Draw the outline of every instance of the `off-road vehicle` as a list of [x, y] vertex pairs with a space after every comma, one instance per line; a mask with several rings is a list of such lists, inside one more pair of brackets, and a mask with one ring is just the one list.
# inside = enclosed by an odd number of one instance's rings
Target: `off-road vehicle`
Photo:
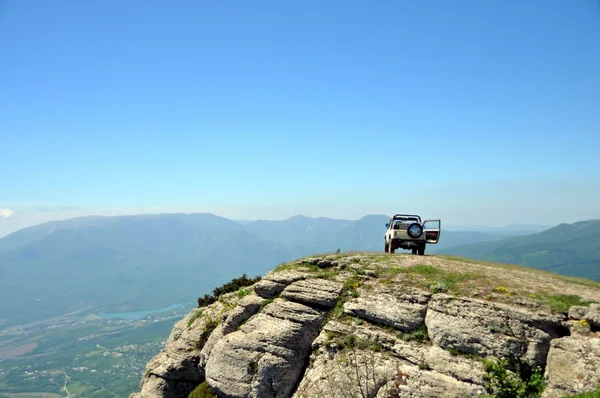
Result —
[[421, 221], [420, 216], [415, 215], [395, 214], [386, 225], [387, 230], [385, 236], [385, 252], [390, 253], [394, 253], [395, 249], [399, 248], [407, 250], [412, 250], [412, 254], [424, 255], [427, 242], [428, 244], [437, 244], [439, 240], [441, 231], [441, 219], [436, 219]]

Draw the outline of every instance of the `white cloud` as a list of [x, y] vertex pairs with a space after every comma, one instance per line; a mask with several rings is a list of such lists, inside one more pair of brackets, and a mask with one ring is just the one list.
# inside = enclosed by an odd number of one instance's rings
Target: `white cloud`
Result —
[[11, 217], [14, 213], [14, 211], [10, 209], [6, 208], [0, 208], [0, 218], [7, 218]]

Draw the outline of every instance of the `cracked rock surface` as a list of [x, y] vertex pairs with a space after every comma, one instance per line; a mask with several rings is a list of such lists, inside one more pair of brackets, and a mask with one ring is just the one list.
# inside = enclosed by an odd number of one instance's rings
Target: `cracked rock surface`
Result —
[[396, 329], [404, 331], [412, 331], [418, 329], [423, 323], [425, 316], [429, 299], [431, 294], [424, 291], [417, 291], [412, 293], [398, 292], [397, 289], [381, 288], [375, 292], [350, 300], [344, 304], [344, 313], [355, 316], [370, 321], [393, 327]]
[[502, 304], [492, 303], [481, 300], [465, 298], [458, 298], [442, 294], [434, 296], [430, 301], [425, 321], [431, 340], [440, 347], [455, 349], [461, 352], [483, 356], [503, 356], [508, 357], [518, 353], [527, 363], [544, 367], [551, 340], [560, 337], [564, 329], [562, 322], [563, 317], [536, 313]]
[[587, 392], [590, 386], [600, 385], [600, 335], [590, 333], [588, 334], [578, 334], [553, 340], [550, 346], [545, 374], [548, 385], [543, 394], [542, 398], [555, 398]]
[[217, 394], [229, 397], [277, 397], [290, 395], [304, 369], [304, 363], [310, 352], [311, 343], [319, 332], [325, 313], [302, 304], [278, 298], [266, 306], [263, 311], [252, 318], [237, 331], [226, 336], [217, 342], [206, 365], [206, 378]]

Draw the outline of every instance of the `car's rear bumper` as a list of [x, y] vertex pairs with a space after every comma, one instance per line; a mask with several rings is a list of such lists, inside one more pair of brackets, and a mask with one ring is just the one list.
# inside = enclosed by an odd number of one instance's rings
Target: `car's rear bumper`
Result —
[[415, 240], [393, 239], [392, 239], [391, 243], [393, 248], [403, 248], [408, 249], [417, 248], [420, 246], [425, 245], [425, 241], [417, 239]]

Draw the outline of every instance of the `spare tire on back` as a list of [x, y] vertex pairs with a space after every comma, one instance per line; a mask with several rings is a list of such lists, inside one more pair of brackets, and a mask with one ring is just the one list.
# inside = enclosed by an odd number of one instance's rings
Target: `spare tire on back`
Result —
[[420, 237], [423, 233], [423, 229], [421, 225], [417, 223], [413, 223], [408, 226], [407, 231], [408, 236], [414, 239], [416, 239]]

